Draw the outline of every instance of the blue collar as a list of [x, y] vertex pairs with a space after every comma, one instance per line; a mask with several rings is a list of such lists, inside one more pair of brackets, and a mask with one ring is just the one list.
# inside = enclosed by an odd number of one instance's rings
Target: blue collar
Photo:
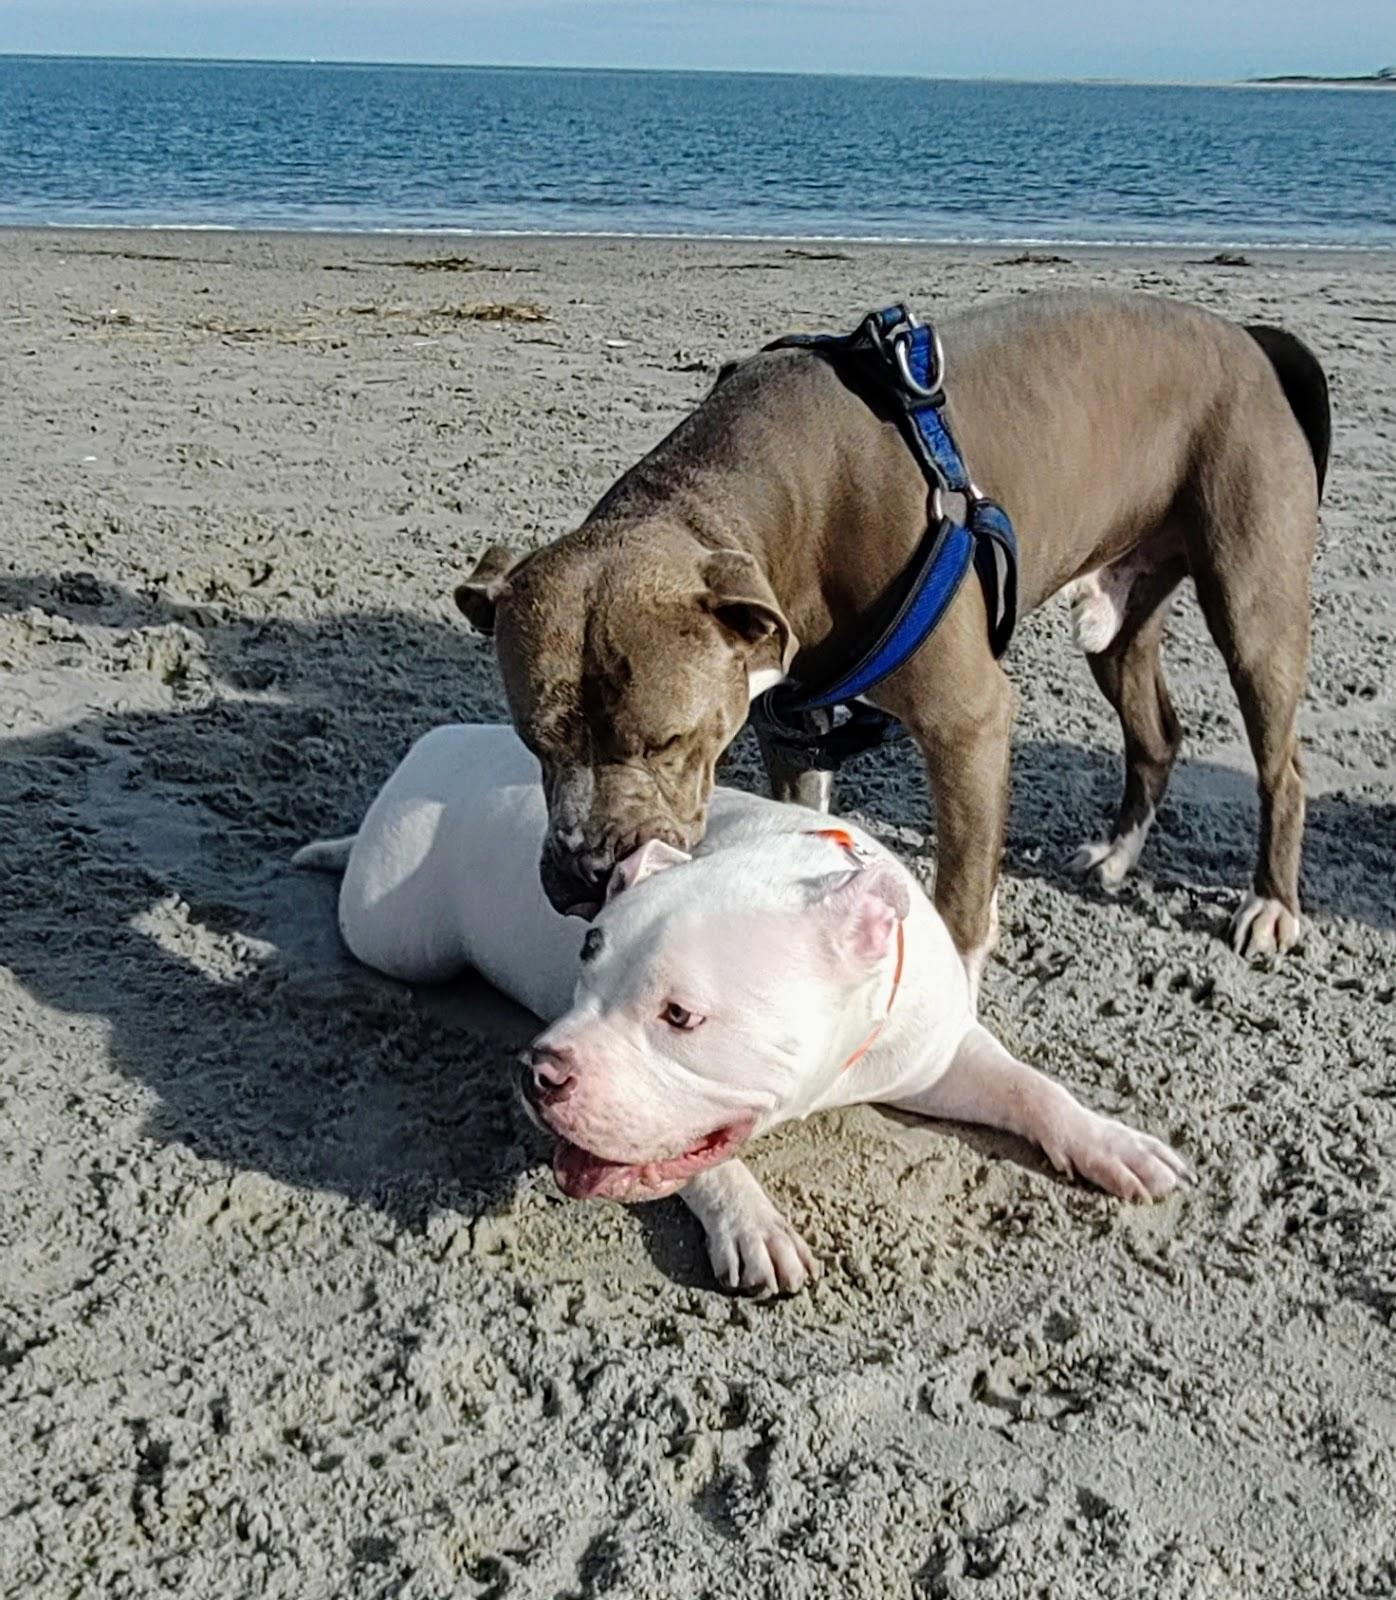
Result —
[[[972, 565], [984, 589], [992, 653], [997, 659], [1007, 647], [1016, 622], [1018, 544], [1004, 509], [985, 496], [971, 480], [945, 418], [944, 355], [936, 331], [899, 304], [869, 315], [850, 335], [794, 335], [772, 342], [766, 349], [805, 347], [849, 373], [866, 395], [888, 405], [927, 482], [929, 494], [928, 528], [897, 588], [891, 615], [871, 646], [832, 682], [821, 686], [781, 685], [763, 695], [752, 710], [767, 736], [784, 745], [797, 747], [809, 763], [832, 769], [844, 757], [900, 734], [891, 718], [857, 702], [862, 695], [903, 666], [936, 629]], [[964, 498], [965, 521], [956, 521], [944, 508], [947, 493]], [[848, 720], [834, 724], [833, 711], [847, 706]]]

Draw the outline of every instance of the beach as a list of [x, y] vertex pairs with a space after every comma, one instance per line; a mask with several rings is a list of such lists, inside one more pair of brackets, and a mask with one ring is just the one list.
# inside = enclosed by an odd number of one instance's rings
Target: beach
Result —
[[[1387, 1596], [1396, 1578], [1396, 255], [1249, 251], [1246, 265], [1203, 264], [1198, 252], [91, 230], [0, 234], [0, 1415], [0, 1596], [589, 1597], [1285, 1597]], [[1197, 1166], [1197, 1187], [1156, 1207], [1128, 1207], [1066, 1182], [1014, 1140], [857, 1109], [786, 1128], [754, 1149], [751, 1166], [823, 1261], [822, 1281], [798, 1298], [757, 1305], [715, 1290], [697, 1225], [676, 1200], [633, 1209], [565, 1201], [510, 1090], [528, 1018], [472, 981], [419, 995], [354, 965], [337, 940], [333, 881], [287, 868], [300, 843], [348, 830], [415, 736], [441, 721], [504, 716], [491, 653], [455, 613], [450, 592], [488, 542], [531, 547], [561, 534], [704, 394], [720, 363], [790, 330], [846, 329], [866, 309], [905, 297], [924, 313], [1065, 284], [1145, 289], [1300, 333], [1331, 374], [1336, 435], [1314, 581], [1314, 652], [1302, 723], [1310, 790], [1303, 947], [1270, 967], [1240, 964], [1220, 937], [1250, 877], [1257, 828], [1252, 769], [1233, 693], [1189, 591], [1175, 609], [1164, 658], [1187, 744], [1140, 869], [1114, 899], [1081, 888], [1064, 863], [1109, 820], [1119, 781], [1119, 732], [1055, 601], [1024, 623], [1007, 663], [1021, 699], [999, 944], [982, 1011], [1010, 1046], [1098, 1106], [1167, 1138]], [[902, 745], [846, 769], [837, 801], [931, 880], [934, 844], [922, 771]], [[724, 781], [760, 784], [750, 735], [742, 735]]]

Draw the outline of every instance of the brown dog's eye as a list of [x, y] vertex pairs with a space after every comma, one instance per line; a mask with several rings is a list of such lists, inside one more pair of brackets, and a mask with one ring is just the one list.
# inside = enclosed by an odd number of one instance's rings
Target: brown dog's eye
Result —
[[651, 746], [649, 751], [653, 755], [662, 755], [670, 753], [677, 749], [683, 738], [683, 734], [676, 734], [664, 740]]
[[667, 1002], [661, 1013], [662, 1019], [670, 1026], [681, 1031], [691, 1031], [700, 1026], [704, 1019], [674, 1002]]

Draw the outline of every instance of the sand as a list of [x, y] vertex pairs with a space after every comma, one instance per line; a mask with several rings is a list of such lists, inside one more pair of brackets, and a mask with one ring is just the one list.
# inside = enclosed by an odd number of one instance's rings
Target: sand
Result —
[[[1118, 253], [1005, 263], [1009, 251], [94, 233], [0, 235], [0, 1404], [0, 1596], [399, 1597], [1251, 1597], [1338, 1600], [1396, 1592], [1396, 889], [1396, 260], [1262, 255], [1240, 268]], [[676, 1201], [632, 1209], [564, 1201], [510, 1096], [507, 1056], [528, 1020], [472, 983], [419, 996], [353, 966], [336, 942], [332, 882], [286, 870], [301, 841], [349, 827], [415, 735], [439, 721], [502, 714], [490, 653], [457, 623], [449, 590], [485, 542], [554, 537], [701, 395], [719, 361], [792, 327], [843, 327], [863, 308], [905, 294], [925, 309], [1068, 282], [1137, 286], [1295, 328], [1321, 351], [1333, 375], [1337, 441], [1316, 577], [1314, 668], [1303, 721], [1312, 785], [1303, 949], [1272, 968], [1242, 966], [1218, 937], [1248, 878], [1256, 828], [1250, 764], [1233, 697], [1190, 597], [1172, 623], [1167, 662], [1189, 744], [1139, 876], [1113, 901], [1078, 888], [1062, 865], [1114, 804], [1119, 738], [1055, 603], [1025, 625], [1010, 664], [1022, 698], [1001, 952], [987, 979], [986, 1016], [1027, 1058], [1190, 1153], [1197, 1190], [1152, 1209], [1126, 1207], [1060, 1181], [1016, 1143], [858, 1109], [784, 1131], [757, 1148], [752, 1164], [825, 1262], [824, 1280], [797, 1299], [757, 1306], [714, 1290], [694, 1223]], [[841, 800], [927, 871], [932, 847], [922, 777], [904, 747], [848, 770]], [[463, 307], [532, 306], [547, 320], [479, 320]], [[745, 737], [730, 781], [758, 781]]]

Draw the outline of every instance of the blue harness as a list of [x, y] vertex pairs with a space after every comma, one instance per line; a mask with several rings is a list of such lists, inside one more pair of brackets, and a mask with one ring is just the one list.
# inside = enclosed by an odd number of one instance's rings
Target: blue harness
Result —
[[[905, 664], [937, 627], [972, 565], [984, 589], [993, 656], [1004, 654], [1016, 622], [1018, 544], [1004, 509], [983, 495], [969, 476], [944, 416], [944, 354], [935, 331], [899, 304], [869, 315], [850, 335], [793, 335], [772, 342], [765, 349], [806, 348], [831, 362], [870, 405], [894, 419], [929, 484], [928, 528], [889, 602], [890, 615], [870, 649], [830, 684], [814, 688], [782, 683], [760, 696], [751, 712], [764, 737], [806, 769], [835, 770], [847, 757], [905, 735], [896, 720], [858, 699]], [[956, 521], [943, 507], [946, 493], [965, 499], [965, 521]]]

